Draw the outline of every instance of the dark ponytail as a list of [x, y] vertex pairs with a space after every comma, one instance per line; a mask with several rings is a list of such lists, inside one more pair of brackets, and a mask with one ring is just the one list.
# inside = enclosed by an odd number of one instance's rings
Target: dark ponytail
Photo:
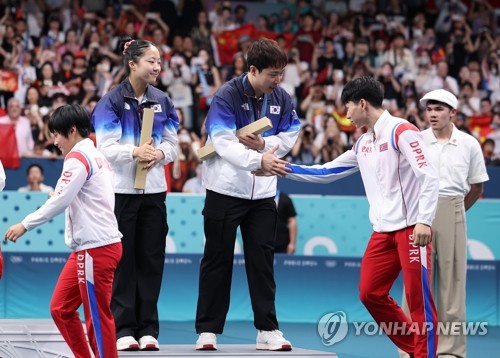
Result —
[[128, 36], [125, 36], [120, 39], [119, 49], [122, 53], [124, 57], [124, 64], [127, 76], [130, 74], [130, 70], [129, 61], [133, 61], [134, 63], [138, 63], [140, 58], [141, 58], [146, 50], [151, 46], [156, 47], [154, 43], [144, 40], [135, 40]]

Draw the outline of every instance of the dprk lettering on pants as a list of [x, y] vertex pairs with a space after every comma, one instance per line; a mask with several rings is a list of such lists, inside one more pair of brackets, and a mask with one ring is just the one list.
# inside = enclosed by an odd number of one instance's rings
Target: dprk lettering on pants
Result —
[[410, 263], [417, 262], [419, 263], [420, 261], [420, 247], [414, 244], [413, 235], [409, 235], [409, 241], [410, 245], [409, 254]]
[[84, 261], [85, 255], [83, 254], [78, 254], [77, 257], [77, 267], [78, 283], [86, 284], [85, 283], [85, 268]]

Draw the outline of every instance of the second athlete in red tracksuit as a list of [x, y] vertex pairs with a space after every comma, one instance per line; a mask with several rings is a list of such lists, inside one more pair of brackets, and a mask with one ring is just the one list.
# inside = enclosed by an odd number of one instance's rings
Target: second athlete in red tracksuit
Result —
[[110, 165], [104, 157], [95, 147], [91, 139], [86, 138], [77, 143], [65, 158], [61, 176], [56, 186], [54, 195], [42, 206], [23, 220], [22, 224], [28, 231], [46, 222], [66, 209], [65, 242], [73, 251], [67, 260], [56, 285], [50, 306], [51, 313], [55, 323], [76, 358], [90, 358], [91, 354], [77, 309], [83, 304], [88, 340], [96, 358], [117, 358], [115, 325], [110, 306], [114, 272], [122, 255], [121, 238], [114, 212], [113, 174]]
[[[437, 204], [439, 180], [426, 155], [425, 145], [418, 129], [405, 120], [392, 116], [385, 110], [375, 124], [374, 129], [361, 136], [353, 148], [332, 161], [323, 165], [307, 166], [290, 165], [292, 171], [286, 178], [309, 182], [328, 183], [360, 171], [370, 206], [369, 216], [374, 230], [362, 260], [360, 283], [360, 298], [378, 324], [385, 323], [408, 328], [419, 328], [418, 334], [399, 331], [387, 332], [390, 339], [402, 350], [411, 353], [415, 352], [415, 357], [434, 357], [437, 344], [437, 316], [430, 289], [430, 265], [431, 244], [421, 247], [413, 244], [413, 229], [418, 222], [430, 226], [434, 218]], [[389, 295], [389, 291], [402, 269], [411, 318], [407, 316], [393, 298]]]

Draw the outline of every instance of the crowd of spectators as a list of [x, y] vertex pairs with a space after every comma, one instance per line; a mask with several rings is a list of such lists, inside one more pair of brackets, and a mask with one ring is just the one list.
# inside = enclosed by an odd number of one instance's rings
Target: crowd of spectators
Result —
[[418, 101], [426, 92], [440, 88], [453, 92], [460, 102], [455, 124], [458, 128], [471, 133], [481, 142], [487, 164], [500, 166], [500, 10], [491, 4], [496, 0], [458, 0], [402, 1], [396, 0], [272, 1], [280, 10], [274, 13], [263, 13], [250, 19], [249, 6], [257, 1], [236, 2], [192, 0], [146, 0], [132, 1], [2, 0], [0, 7], [0, 123], [15, 123], [19, 155], [52, 158], [60, 155], [46, 124], [48, 115], [61, 104], [78, 102], [91, 113], [99, 98], [124, 78], [122, 55], [116, 46], [121, 36], [151, 40], [160, 50], [164, 67], [156, 85], [170, 95], [181, 119], [178, 160], [166, 169], [166, 176], [173, 191], [182, 191], [184, 182], [196, 176], [197, 159], [196, 150], [205, 143], [203, 124], [212, 97], [222, 83], [246, 71], [245, 54], [254, 37], [247, 34], [240, 35], [230, 64], [221, 62], [221, 36], [251, 24], [256, 32], [275, 38], [287, 51], [290, 59], [281, 84], [291, 96], [303, 125], [299, 139], [286, 159], [305, 165], [330, 161], [350, 147], [363, 131], [352, 127], [340, 98], [344, 83], [359, 76], [371, 75], [383, 83], [385, 90], [384, 107], [394, 115], [407, 119], [422, 130], [428, 126]]

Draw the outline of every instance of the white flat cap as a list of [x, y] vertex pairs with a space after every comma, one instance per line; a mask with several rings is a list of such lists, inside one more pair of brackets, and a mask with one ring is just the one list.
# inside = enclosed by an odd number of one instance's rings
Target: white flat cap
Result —
[[448, 105], [454, 109], [457, 109], [458, 105], [458, 101], [455, 95], [447, 90], [442, 89], [438, 89], [429, 92], [422, 97], [419, 102], [425, 108], [427, 101], [432, 100], [440, 102]]

